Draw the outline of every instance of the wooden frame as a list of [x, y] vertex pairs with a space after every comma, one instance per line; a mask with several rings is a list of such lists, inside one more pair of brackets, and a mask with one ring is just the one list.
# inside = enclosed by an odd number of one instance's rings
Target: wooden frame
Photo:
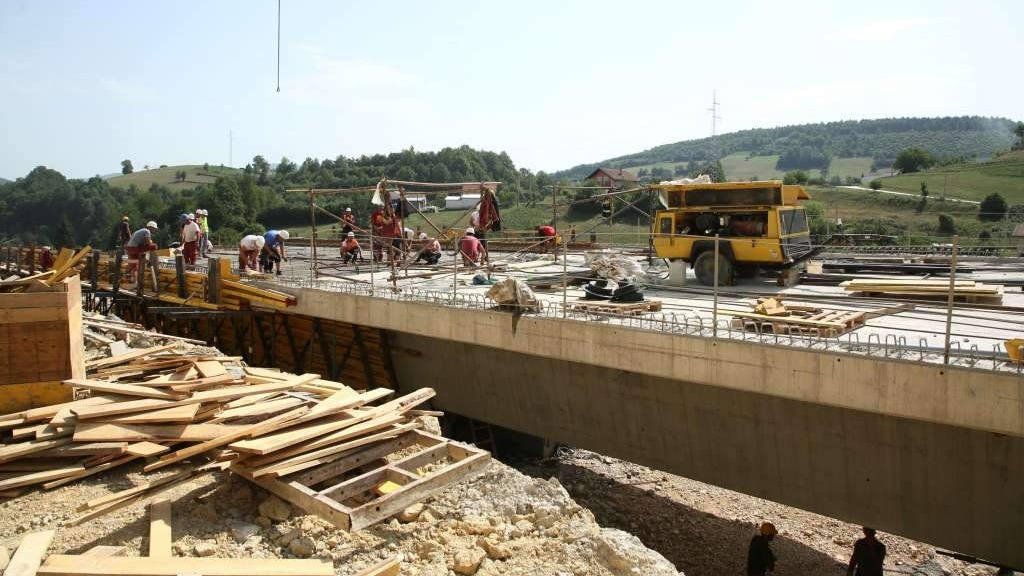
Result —
[[[490, 452], [418, 430], [410, 430], [384, 442], [340, 454], [313, 468], [300, 471], [280, 478], [269, 475], [254, 477], [253, 471], [238, 464], [232, 465], [231, 470], [309, 513], [318, 515], [341, 529], [352, 531], [360, 530], [400, 512], [407, 507], [438, 492], [484, 467], [490, 460]], [[412, 446], [420, 446], [420, 450], [392, 462], [381, 462], [382, 458]], [[373, 492], [389, 481], [392, 489], [381, 495]], [[361, 474], [358, 470], [378, 462], [378, 466]], [[438, 467], [421, 474], [417, 469], [432, 465]], [[366, 498], [370, 500], [346, 504], [356, 497]]]

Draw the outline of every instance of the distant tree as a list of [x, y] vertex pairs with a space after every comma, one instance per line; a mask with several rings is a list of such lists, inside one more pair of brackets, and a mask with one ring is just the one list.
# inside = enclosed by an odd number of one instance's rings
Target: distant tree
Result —
[[927, 199], [929, 195], [928, 185], [927, 183], [922, 181], [920, 184], [920, 192], [922, 199]]
[[720, 160], [716, 160], [708, 164], [709, 174], [713, 182], [725, 182], [727, 178], [724, 168]]
[[940, 214], [938, 217], [938, 232], [944, 234], [949, 234], [951, 235], [956, 233], [955, 225], [955, 221], [952, 216], [945, 214]]
[[1014, 133], [1018, 138], [1018, 142], [1012, 147], [1016, 150], [1024, 149], [1024, 122], [1019, 121], [1014, 129]]
[[802, 170], [792, 170], [785, 173], [783, 179], [783, 183], [791, 185], [796, 184], [804, 185], [808, 183], [809, 177], [808, 173]]
[[72, 225], [67, 215], [68, 214], [62, 214], [55, 231], [55, 244], [57, 248], [74, 247], [74, 243], [72, 235]]
[[880, 190], [882, 186], [882, 184], [880, 180], [879, 179], [875, 179], [870, 182], [869, 187], [873, 190]]
[[838, 186], [842, 185], [842, 179], [841, 177], [837, 175], [833, 175], [829, 180], [830, 187], [831, 186]]
[[991, 239], [992, 237], [991, 232], [988, 230], [982, 230], [979, 234], [979, 239], [986, 240]]
[[144, 165], [144, 170], [148, 171], [150, 168], [151, 167], [147, 164], [148, 165]]
[[254, 169], [258, 175], [258, 184], [264, 185], [268, 183], [268, 176], [270, 168], [270, 165], [262, 155], [256, 155], [253, 159], [252, 164]]
[[209, 170], [209, 164], [204, 162], [203, 167], [204, 172], [208, 172]]
[[121, 162], [122, 171], [121, 169], [121, 173], [125, 175], [130, 174], [134, 171], [131, 160], [126, 159]]
[[860, 179], [855, 176], [847, 176], [845, 179], [845, 185], [850, 186], [858, 186], [862, 184], [863, 176]]
[[935, 161], [927, 151], [920, 148], [913, 147], [905, 149], [898, 154], [893, 164], [894, 169], [903, 173], [911, 173], [923, 170], [933, 165]]
[[286, 157], [282, 157], [275, 170], [276, 173], [282, 176], [286, 176], [296, 171], [296, 164], [292, 162]]
[[159, 164], [159, 168], [166, 168], [169, 166], [165, 164], [161, 164], [160, 166]]
[[1006, 215], [1008, 208], [1006, 200], [999, 193], [994, 193], [987, 196], [981, 201], [980, 205], [979, 220], [994, 221], [1002, 220]]

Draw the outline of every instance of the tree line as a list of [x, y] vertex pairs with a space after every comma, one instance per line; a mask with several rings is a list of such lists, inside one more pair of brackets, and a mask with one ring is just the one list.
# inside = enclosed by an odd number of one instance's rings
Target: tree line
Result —
[[[284, 157], [273, 166], [262, 156], [257, 156], [238, 174], [220, 175], [212, 184], [197, 184], [194, 188], [174, 189], [157, 183], [144, 190], [132, 185], [126, 188], [114, 186], [100, 177], [72, 180], [55, 170], [40, 165], [18, 180], [0, 184], [0, 241], [60, 245], [89, 245], [105, 249], [113, 246], [115, 225], [126, 214], [134, 228], [154, 219], [160, 227], [156, 240], [164, 245], [175, 239], [179, 215], [202, 207], [210, 212], [211, 235], [217, 243], [231, 243], [244, 235], [272, 228], [309, 225], [309, 212], [306, 195], [286, 192], [288, 188], [342, 188], [375, 184], [383, 175], [392, 179], [427, 182], [459, 182], [502, 181], [498, 199], [507, 204], [518, 198], [524, 202], [535, 201], [547, 193], [545, 187], [556, 182], [547, 174], [516, 167], [507, 154], [462, 147], [422, 153], [411, 148], [396, 153], [357, 157], [307, 158], [299, 164]], [[324, 208], [339, 214], [348, 205], [364, 220], [371, 213], [370, 193], [323, 197]], [[431, 202], [443, 206], [443, 197], [434, 196]]]

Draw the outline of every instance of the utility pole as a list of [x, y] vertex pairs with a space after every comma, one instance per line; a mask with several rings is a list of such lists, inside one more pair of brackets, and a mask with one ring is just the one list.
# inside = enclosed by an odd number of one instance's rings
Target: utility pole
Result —
[[[719, 152], [717, 149], [716, 134], [717, 136], [717, 121], [722, 119], [718, 113], [720, 103], [717, 99], [717, 91], [713, 90], [712, 106], [706, 110], [711, 114], [712, 125], [711, 142], [712, 162], [719, 160]], [[720, 178], [722, 175], [715, 175], [716, 178]]]

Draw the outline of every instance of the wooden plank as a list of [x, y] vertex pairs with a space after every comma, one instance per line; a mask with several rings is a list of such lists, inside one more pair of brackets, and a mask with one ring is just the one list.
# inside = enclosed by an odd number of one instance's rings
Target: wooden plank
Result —
[[150, 387], [116, 383], [86, 379], [70, 379], [63, 382], [65, 385], [77, 388], [112, 394], [150, 398], [172, 400], [180, 400], [188, 395], [178, 392], [170, 392]]
[[41, 457], [71, 457], [105, 455], [119, 455], [125, 453], [128, 443], [126, 442], [100, 442], [98, 443], [75, 443], [44, 451], [37, 454]]
[[224, 401], [247, 395], [290, 390], [307, 382], [317, 379], [318, 375], [309, 374], [295, 377], [289, 380], [273, 384], [251, 385], [227, 387], [214, 390], [196, 392], [189, 398], [174, 401], [154, 399], [144, 399], [115, 403], [107, 406], [72, 408], [80, 419], [100, 418], [107, 416], [176, 407], [195, 403], [214, 402]]
[[300, 398], [292, 397], [286, 397], [264, 402], [258, 404], [228, 409], [221, 412], [209, 423], [217, 423], [232, 419], [257, 416], [267, 416], [302, 405], [307, 401]]
[[129, 454], [145, 457], [152, 457], [163, 453], [169, 450], [169, 447], [151, 442], [144, 441], [142, 442], [138, 442], [128, 445], [125, 450]]
[[115, 441], [138, 442], [148, 441], [153, 442], [204, 442], [230, 434], [246, 427], [243, 426], [218, 424], [113, 424], [98, 422], [82, 422], [77, 425], [74, 435], [75, 442], [111, 442]]
[[6, 490], [38, 484], [73, 475], [81, 472], [86, 469], [80, 464], [62, 466], [42, 471], [0, 480], [0, 490]]
[[196, 471], [191, 470], [185, 470], [159, 479], [141, 484], [132, 488], [98, 497], [80, 505], [75, 510], [81, 512], [88, 510], [93, 510], [112, 503], [122, 501], [163, 485], [184, 479], [190, 478]]
[[76, 253], [63, 264], [59, 269], [55, 268], [55, 272], [53, 276], [49, 277], [46, 281], [48, 285], [52, 285], [61, 280], [70, 273], [72, 268], [76, 265], [91, 252], [91, 246], [85, 246], [84, 248]]
[[162, 498], [150, 503], [149, 558], [171, 558], [172, 530], [172, 515], [171, 504], [169, 500]]
[[127, 424], [168, 423], [175, 422], [184, 423], [193, 422], [196, 418], [202, 405], [198, 404], [190, 404], [183, 406], [179, 406], [161, 410], [156, 410], [133, 414], [113, 416], [104, 418], [101, 420], [106, 423]]
[[27, 534], [22, 540], [4, 572], [4, 576], [32, 576], [36, 574], [42, 560], [54, 536], [54, 530], [48, 530]]
[[277, 476], [286, 476], [327, 463], [346, 455], [353, 450], [360, 447], [396, 437], [400, 434], [417, 428], [419, 425], [414, 422], [400, 426], [390, 428], [378, 433], [318, 450], [302, 454], [288, 459], [282, 460], [252, 471], [254, 477], [270, 474]]
[[144, 349], [137, 350], [115, 357], [94, 360], [86, 363], [86, 368], [90, 370], [119, 365], [129, 361], [155, 354], [163, 351], [170, 350], [177, 347], [177, 344], [167, 344]]
[[208, 378], [218, 376], [223, 376], [227, 373], [224, 366], [221, 362], [215, 361], [200, 361], [195, 364], [197, 370], [203, 378]]
[[118, 325], [113, 323], [84, 318], [82, 324], [102, 330], [125, 334], [142, 335], [154, 338], [186, 342], [194, 344], [205, 345], [206, 341], [159, 333], [146, 330], [142, 327], [133, 327], [129, 325]]
[[58, 439], [14, 444], [0, 448], [0, 463], [6, 462], [20, 458], [30, 454], [40, 452], [71, 443], [72, 439], [68, 437]]
[[333, 562], [313, 559], [251, 559], [229, 558], [201, 558], [183, 557], [170, 559], [125, 557], [90, 558], [88, 562], [84, 562], [76, 555], [50, 555], [38, 570], [38, 576], [178, 576], [184, 574], [198, 574], [204, 576], [334, 576]]
[[70, 248], [65, 247], [60, 249], [57, 257], [54, 261], [52, 268], [55, 272], [61, 268], [71, 259], [75, 252], [74, 250]]
[[56, 480], [45, 483], [41, 486], [47, 490], [105, 471], [109, 469], [139, 458], [133, 455], [126, 455], [116, 459], [88, 468], [84, 471]]
[[203, 443], [180, 450], [163, 457], [157, 462], [144, 467], [144, 472], [150, 472], [170, 464], [202, 453], [206, 451], [226, 445], [236, 440], [276, 429], [284, 424], [300, 417], [308, 412], [308, 408], [302, 407], [257, 424], [242, 427], [237, 431]]
[[100, 546], [95, 546], [82, 553], [81, 556], [88, 557], [120, 557], [127, 556], [127, 548], [124, 546], [110, 546], [98, 545]]

